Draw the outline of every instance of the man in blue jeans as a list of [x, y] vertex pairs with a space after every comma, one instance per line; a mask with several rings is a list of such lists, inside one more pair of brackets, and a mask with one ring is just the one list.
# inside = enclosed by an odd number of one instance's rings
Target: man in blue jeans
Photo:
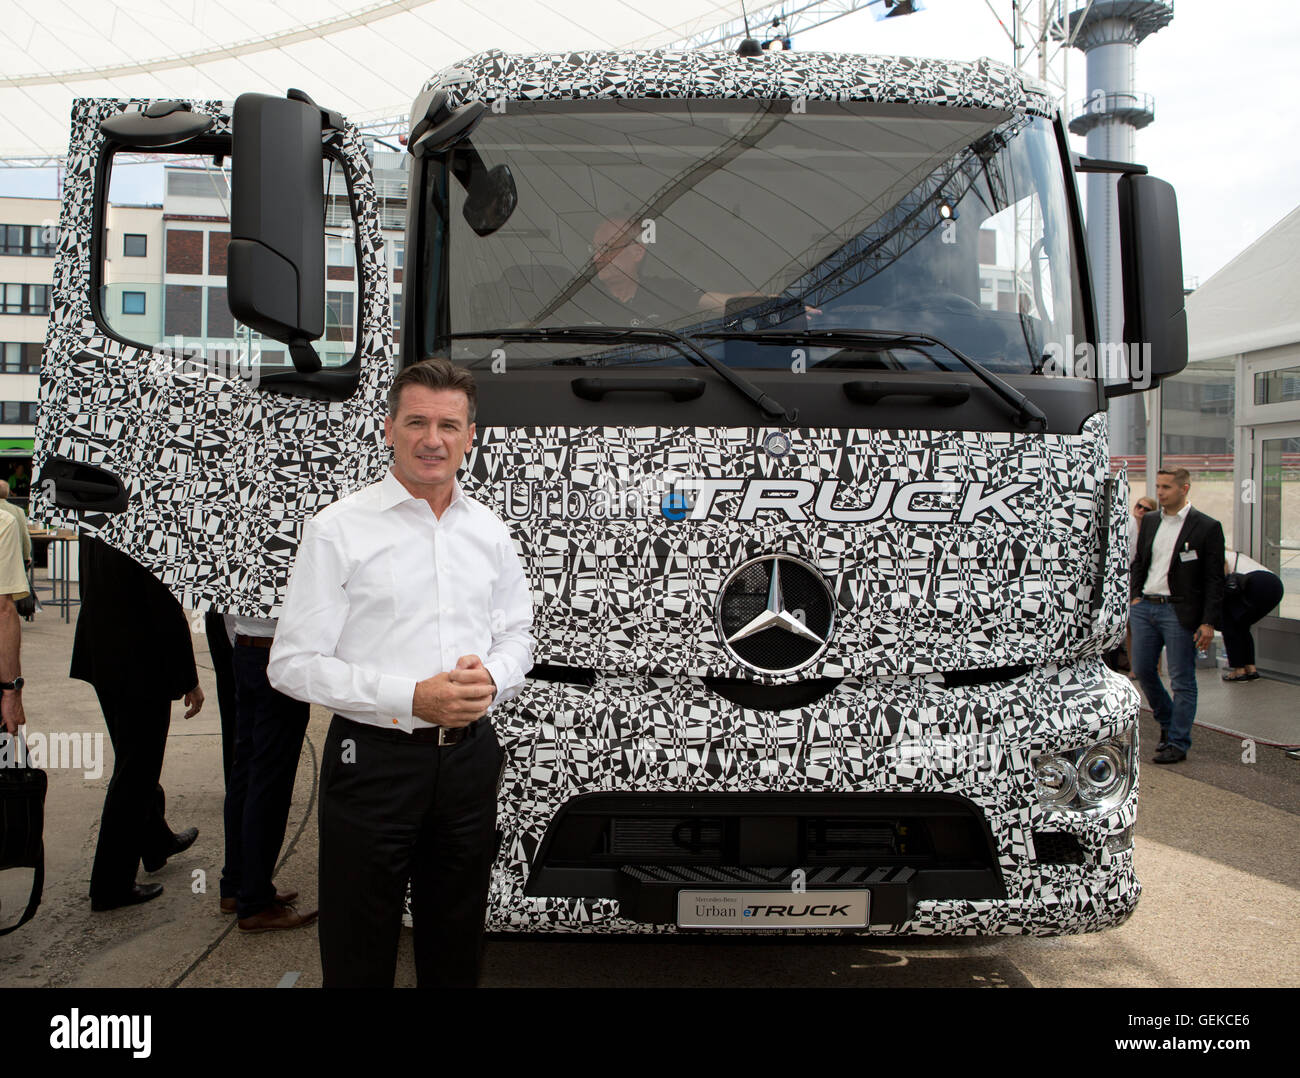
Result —
[[[1192, 507], [1187, 499], [1191, 478], [1186, 469], [1162, 469], [1157, 473], [1156, 492], [1160, 513], [1146, 513], [1141, 523], [1130, 577], [1131, 599], [1132, 664], [1163, 734], [1152, 762], [1169, 765], [1184, 760], [1189, 749], [1197, 699], [1195, 661], [1197, 648], [1206, 648], [1213, 639], [1213, 624], [1221, 618], [1224, 589], [1224, 537], [1221, 523]], [[1158, 676], [1158, 660], [1162, 648], [1166, 651], [1173, 699], [1166, 691]]]

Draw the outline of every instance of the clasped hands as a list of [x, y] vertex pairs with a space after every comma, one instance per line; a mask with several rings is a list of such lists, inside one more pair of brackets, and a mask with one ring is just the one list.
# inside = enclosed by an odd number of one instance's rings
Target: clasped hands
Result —
[[494, 680], [477, 655], [467, 655], [459, 658], [454, 669], [420, 681], [415, 686], [412, 709], [415, 716], [426, 721], [449, 727], [463, 727], [482, 716], [494, 699], [497, 690]]

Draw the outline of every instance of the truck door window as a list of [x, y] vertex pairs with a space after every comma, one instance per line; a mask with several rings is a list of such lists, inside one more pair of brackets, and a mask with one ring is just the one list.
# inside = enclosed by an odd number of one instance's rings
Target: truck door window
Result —
[[[125, 342], [153, 350], [164, 350], [234, 376], [294, 370], [285, 346], [235, 321], [226, 299], [226, 267], [230, 210], [230, 157], [215, 165], [213, 154], [151, 154], [147, 158], [121, 150], [110, 159], [99, 246], [96, 317], [104, 330]], [[321, 165], [326, 194], [326, 217], [321, 230], [326, 249], [326, 333], [314, 346], [325, 367], [344, 367], [358, 350], [358, 280], [354, 212], [341, 165], [328, 158]]]

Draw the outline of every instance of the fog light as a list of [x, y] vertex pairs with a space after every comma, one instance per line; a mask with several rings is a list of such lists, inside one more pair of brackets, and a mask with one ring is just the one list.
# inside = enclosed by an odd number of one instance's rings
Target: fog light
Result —
[[1078, 782], [1076, 770], [1070, 762], [1060, 757], [1047, 757], [1036, 761], [1035, 770], [1040, 799], [1047, 807], [1062, 808], [1069, 804], [1074, 798], [1078, 789]]
[[1132, 847], [1134, 828], [1131, 824], [1118, 833], [1110, 836], [1106, 839], [1104, 845], [1107, 852], [1114, 853], [1123, 852]]

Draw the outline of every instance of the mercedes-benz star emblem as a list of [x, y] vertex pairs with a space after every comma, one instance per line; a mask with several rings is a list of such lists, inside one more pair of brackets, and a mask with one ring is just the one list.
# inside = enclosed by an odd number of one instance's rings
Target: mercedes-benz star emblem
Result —
[[717, 609], [718, 632], [728, 650], [746, 666], [763, 673], [790, 673], [814, 661], [827, 646], [834, 620], [834, 597], [822, 574], [813, 565], [788, 555], [770, 555], [747, 562], [732, 573], [722, 588]]

